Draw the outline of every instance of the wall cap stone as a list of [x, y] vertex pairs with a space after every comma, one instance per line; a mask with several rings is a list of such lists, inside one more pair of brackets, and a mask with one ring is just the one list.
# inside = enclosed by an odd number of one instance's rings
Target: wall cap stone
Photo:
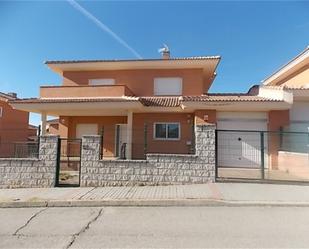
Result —
[[0, 158], [0, 161], [23, 161], [27, 162], [27, 161], [31, 162], [36, 161], [40, 161], [40, 159], [36, 158]]
[[146, 163], [147, 161], [148, 160], [130, 159], [117, 159], [113, 160], [107, 159], [103, 159], [99, 160], [99, 162], [108, 163], [120, 163], [124, 162], [135, 163]]
[[61, 136], [57, 135], [42, 135], [39, 137], [44, 138], [58, 138]]
[[206, 123], [204, 124], [197, 124], [194, 126], [207, 127], [216, 127], [216, 124], [210, 123]]
[[195, 154], [168, 154], [154, 153], [150, 153], [145, 155], [148, 157], [186, 157], [195, 158], [199, 156]]

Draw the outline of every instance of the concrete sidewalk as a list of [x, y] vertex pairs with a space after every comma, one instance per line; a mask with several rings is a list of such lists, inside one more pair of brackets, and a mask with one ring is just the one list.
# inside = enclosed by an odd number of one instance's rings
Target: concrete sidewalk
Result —
[[297, 206], [309, 206], [309, 186], [291, 185], [260, 184], [248, 183], [211, 183], [209, 184], [181, 185], [167, 186], [145, 186], [123, 187], [83, 188], [50, 188], [16, 189], [0, 189], [0, 207], [41, 207], [52, 206], [56, 207], [81, 206], [191, 206], [222, 205], [226, 206], [230, 205], [235, 206], [251, 205], [255, 206], [262, 205], [269, 205], [284, 206], [288, 205]]

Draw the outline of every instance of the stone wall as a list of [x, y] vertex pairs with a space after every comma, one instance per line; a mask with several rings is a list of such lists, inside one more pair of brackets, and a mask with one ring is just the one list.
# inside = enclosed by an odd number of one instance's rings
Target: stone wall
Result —
[[57, 152], [58, 136], [41, 136], [40, 139], [39, 158], [0, 158], [0, 188], [18, 188], [41, 187], [51, 187], [55, 186], [55, 182], [57, 159]]
[[197, 125], [195, 128], [195, 139], [196, 155], [164, 154], [147, 154], [146, 160], [100, 160], [99, 156], [100, 148], [100, 136], [84, 136], [82, 143], [81, 176], [81, 186], [112, 186], [135, 185], [154, 185], [177, 184], [200, 183], [211, 182], [215, 181], [215, 126], [211, 125]]

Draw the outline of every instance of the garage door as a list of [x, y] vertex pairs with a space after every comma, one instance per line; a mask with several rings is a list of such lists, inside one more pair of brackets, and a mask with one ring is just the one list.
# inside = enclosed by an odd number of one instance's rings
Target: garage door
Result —
[[[221, 167], [232, 167], [253, 168], [257, 168], [261, 166], [261, 136], [260, 131], [267, 131], [267, 113], [231, 113], [219, 112], [217, 115], [218, 143], [218, 165]], [[264, 133], [264, 137], [265, 165], [267, 165], [267, 134]]]

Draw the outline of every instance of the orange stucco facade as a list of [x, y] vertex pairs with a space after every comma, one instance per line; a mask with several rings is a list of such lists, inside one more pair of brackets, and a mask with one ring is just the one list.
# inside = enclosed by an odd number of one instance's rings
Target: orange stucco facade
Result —
[[183, 81], [183, 95], [200, 95], [206, 92], [210, 86], [211, 80], [204, 79], [202, 69], [158, 69], [145, 69], [141, 70], [127, 70], [95, 71], [75, 71], [63, 72], [63, 86], [83, 86], [88, 85], [90, 79], [109, 78], [115, 79], [115, 85], [125, 85], [137, 96], [154, 96], [153, 88], [154, 90], [154, 78], [159, 77], [181, 77]]
[[[149, 153], [166, 153], [166, 152], [178, 154], [189, 154], [192, 150], [193, 140], [193, 135], [194, 115], [190, 113], [183, 113], [179, 114], [175, 113], [138, 113], [133, 115], [133, 132], [132, 149], [132, 153], [133, 157], [138, 158], [143, 158], [144, 154], [144, 141], [145, 137], [144, 128], [146, 124], [147, 149], [146, 152]], [[159, 122], [166, 123], [179, 123], [180, 127], [180, 136], [179, 140], [159, 140], [155, 138], [154, 133], [154, 124]]]
[[[183, 113], [179, 114], [175, 113], [135, 113], [133, 117], [132, 144], [132, 158], [137, 159], [144, 158], [145, 144], [145, 135], [146, 139], [147, 153], [162, 153], [166, 152], [180, 154], [192, 153], [193, 137], [194, 114], [190, 113]], [[76, 138], [76, 128], [78, 124], [96, 124], [98, 128], [98, 134], [103, 134], [103, 155], [106, 157], [114, 157], [116, 154], [116, 124], [127, 124], [127, 116], [107, 116], [103, 117], [87, 116], [82, 116], [78, 117], [74, 116], [75, 117], [60, 117], [59, 126], [59, 131], [58, 133], [61, 137]], [[158, 122], [169, 123], [180, 123], [180, 140], [159, 140], [154, 138], [154, 124]]]
[[278, 169], [278, 157], [280, 149], [280, 140], [281, 140], [279, 131], [284, 127], [289, 125], [290, 120], [289, 115], [289, 110], [286, 110], [282, 111], [270, 111], [268, 114], [268, 130], [271, 131], [268, 135], [268, 142], [269, 146], [268, 150], [269, 156], [270, 162], [269, 160], [270, 165], [269, 166], [273, 169]]
[[87, 97], [108, 97], [112, 96], [117, 97], [126, 96], [130, 96], [134, 95], [129, 88], [124, 85], [117, 85], [109, 86], [111, 85], [101, 86], [92, 86], [85, 85], [81, 86], [44, 86], [40, 88], [40, 97], [45, 98], [52, 98]]
[[307, 85], [308, 88], [309, 72], [309, 65], [306, 65], [301, 68], [288, 76], [282, 80], [276, 83], [276, 85], [282, 85], [290, 87], [303, 87]]
[[195, 124], [199, 124], [210, 123], [215, 124], [216, 122], [216, 110], [196, 110], [194, 114], [195, 116]]

